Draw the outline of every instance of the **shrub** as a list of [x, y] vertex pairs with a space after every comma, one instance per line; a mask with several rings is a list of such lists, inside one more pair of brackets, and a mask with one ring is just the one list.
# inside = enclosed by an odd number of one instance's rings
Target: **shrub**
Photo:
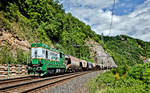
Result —
[[[105, 93], [150, 93], [150, 89], [149, 91], [150, 85], [150, 63], [146, 63], [148, 64], [140, 64], [136, 65], [131, 68], [127, 70], [124, 68], [127, 66], [117, 68], [116, 70], [114, 69], [113, 69], [109, 72], [103, 73], [105, 74], [100, 75], [95, 79], [91, 81], [89, 85], [90, 87], [90, 93], [100, 93], [98, 92]], [[118, 79], [114, 79], [116, 78], [115, 76], [116, 74], [120, 75], [120, 72], [122, 76], [118, 76], [120, 77]], [[126, 72], [125, 74], [123, 73]], [[124, 70], [126, 71], [123, 71]]]

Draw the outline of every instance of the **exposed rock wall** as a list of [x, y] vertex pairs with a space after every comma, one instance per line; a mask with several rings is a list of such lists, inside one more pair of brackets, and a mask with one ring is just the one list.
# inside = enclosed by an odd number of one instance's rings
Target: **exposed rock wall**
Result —
[[92, 40], [88, 41], [85, 43], [90, 46], [89, 47], [89, 48], [91, 52], [91, 56], [92, 54], [97, 63], [102, 64], [102, 63], [106, 66], [117, 66], [114, 61], [112, 57], [106, 52], [104, 50], [102, 46], [96, 42]]
[[24, 39], [18, 37], [18, 36], [7, 31], [2, 28], [0, 28], [0, 46], [6, 45], [4, 44], [6, 43], [13, 49], [11, 50], [16, 50], [17, 48], [21, 49], [25, 51], [28, 51], [30, 47], [30, 43], [26, 40], [22, 40]]

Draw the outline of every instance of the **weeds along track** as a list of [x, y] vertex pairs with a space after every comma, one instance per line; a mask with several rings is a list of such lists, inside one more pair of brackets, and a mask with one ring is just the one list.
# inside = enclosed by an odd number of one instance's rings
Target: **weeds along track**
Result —
[[15, 93], [13, 92], [18, 93], [22, 93], [20, 92], [24, 93], [31, 92], [37, 92], [45, 90], [43, 89], [45, 88], [55, 86], [66, 81], [79, 76], [92, 72], [93, 71], [88, 71], [84, 72], [80, 72], [72, 73], [61, 75], [51, 77], [43, 78], [34, 79], [33, 81], [33, 79], [30, 81], [25, 81], [21, 83], [12, 85], [7, 86], [9, 85], [0, 88], [0, 93]]

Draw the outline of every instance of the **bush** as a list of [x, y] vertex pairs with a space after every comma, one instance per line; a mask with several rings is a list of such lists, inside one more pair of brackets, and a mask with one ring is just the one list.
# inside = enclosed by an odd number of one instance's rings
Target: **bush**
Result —
[[[98, 92], [105, 93], [150, 93], [150, 89], [149, 91], [150, 85], [150, 63], [146, 63], [148, 64], [140, 64], [136, 65], [128, 70], [125, 69], [126, 66], [117, 68], [118, 69], [113, 69], [109, 72], [103, 73], [105, 74], [100, 75], [95, 79], [91, 81], [90, 81], [89, 85], [90, 89], [90, 93], [100, 93]], [[120, 77], [117, 79], [115, 79], [115, 75], [119, 72], [119, 74], [121, 73]], [[125, 74], [123, 73], [127, 71], [128, 73], [129, 71], [128, 75], [126, 72]], [[126, 71], [123, 71], [124, 70]]]

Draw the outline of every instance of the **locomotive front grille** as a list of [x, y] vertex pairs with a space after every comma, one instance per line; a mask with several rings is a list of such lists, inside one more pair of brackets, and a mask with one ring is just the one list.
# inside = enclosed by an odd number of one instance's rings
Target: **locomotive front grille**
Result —
[[38, 67], [40, 65], [36, 64], [33, 64], [33, 67]]

